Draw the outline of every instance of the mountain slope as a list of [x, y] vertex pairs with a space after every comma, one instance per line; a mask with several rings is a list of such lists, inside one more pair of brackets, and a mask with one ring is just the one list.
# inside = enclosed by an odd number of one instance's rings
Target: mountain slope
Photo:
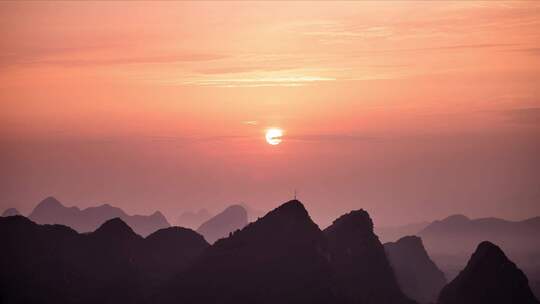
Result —
[[414, 303], [405, 296], [400, 290], [381, 243], [373, 231], [373, 223], [368, 213], [363, 210], [357, 210], [344, 215], [335, 220], [332, 225], [325, 229], [324, 233], [328, 241], [330, 256], [330, 262], [333, 272], [332, 281], [337, 303], [389, 304], [394, 303]]
[[230, 237], [218, 240], [213, 246], [209, 247], [187, 272], [176, 278], [164, 293], [169, 302], [204, 303], [330, 303], [330, 291], [328, 281], [330, 271], [325, 254], [325, 241], [322, 233], [299, 201], [294, 200], [286, 203], [270, 212], [262, 218], [239, 231], [234, 232]]
[[207, 241], [212, 244], [217, 240], [225, 237], [236, 230], [243, 228], [248, 222], [247, 211], [241, 205], [232, 205], [220, 213], [203, 223], [197, 230], [197, 232], [204, 236]]
[[489, 242], [480, 243], [464, 269], [460, 274], [441, 291], [438, 304], [506, 304], [510, 303], [529, 304], [535, 304], [539, 303], [535, 298], [529, 287], [527, 278], [524, 274], [514, 263], [509, 260], [500, 248]]
[[447, 284], [446, 279], [443, 273], [433, 262], [428, 255], [423, 246], [421, 238], [414, 236], [406, 236], [393, 243], [388, 243], [384, 244], [385, 251], [396, 276], [401, 289], [406, 295], [420, 303], [430, 303], [435, 301], [440, 291]]

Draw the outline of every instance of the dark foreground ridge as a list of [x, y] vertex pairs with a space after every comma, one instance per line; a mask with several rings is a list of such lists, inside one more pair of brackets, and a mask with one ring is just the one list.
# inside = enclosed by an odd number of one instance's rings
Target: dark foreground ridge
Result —
[[[110, 219], [92, 232], [82, 234], [64, 225], [40, 225], [22, 216], [0, 217], [0, 303], [127, 303], [268, 304], [272, 303], [315, 304], [403, 304], [414, 303], [402, 291], [394, 273], [400, 277], [407, 268], [402, 263], [408, 263], [423, 272], [421, 264], [430, 262], [418, 238], [407, 238], [388, 246], [390, 261], [385, 253], [385, 249], [373, 231], [373, 222], [365, 210], [353, 211], [336, 219], [324, 232], [314, 223], [301, 202], [292, 200], [273, 210], [255, 222], [209, 245], [201, 235], [190, 229], [175, 227], [161, 229], [144, 238], [139, 235], [121, 218]], [[451, 283], [446, 286], [440, 296], [440, 304], [459, 304], [537, 303], [531, 293], [524, 275], [497, 247], [489, 243], [482, 243], [463, 272]], [[51, 201], [46, 203], [58, 207], [57, 202]]]
[[142, 303], [156, 286], [182, 270], [209, 245], [202, 237], [192, 230], [170, 228], [158, 231], [151, 236], [145, 239], [134, 233], [131, 228], [118, 218], [109, 220], [94, 232], [81, 234], [66, 226], [60, 225], [39, 225], [22, 216], [0, 217], [0, 303]]
[[476, 304], [480, 303], [499, 304], [517, 303], [522, 304], [535, 304], [539, 303], [532, 293], [529, 287], [527, 278], [521, 270], [517, 268], [515, 264], [509, 260], [501, 249], [498, 246], [486, 241], [479, 244], [464, 270], [440, 292], [439, 304]]

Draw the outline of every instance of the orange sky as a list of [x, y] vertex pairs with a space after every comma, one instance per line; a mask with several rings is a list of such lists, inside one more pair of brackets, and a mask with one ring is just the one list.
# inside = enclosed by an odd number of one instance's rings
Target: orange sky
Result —
[[[229, 203], [243, 202], [263, 211], [289, 198], [296, 187], [313, 216], [323, 227], [334, 217], [350, 209], [367, 208], [379, 223], [392, 224], [436, 218], [459, 212], [472, 216], [499, 216], [516, 219], [540, 214], [540, 4], [533, 2], [439, 2], [182, 2], [147, 2], [0, 2], [0, 148], [0, 209], [14, 206], [27, 213], [41, 198], [52, 194], [69, 205], [87, 206], [108, 202], [132, 213], [148, 213], [159, 208], [173, 221], [180, 212], [205, 207], [215, 212]], [[273, 147], [264, 142], [264, 129], [278, 126], [286, 132], [282, 144]]]

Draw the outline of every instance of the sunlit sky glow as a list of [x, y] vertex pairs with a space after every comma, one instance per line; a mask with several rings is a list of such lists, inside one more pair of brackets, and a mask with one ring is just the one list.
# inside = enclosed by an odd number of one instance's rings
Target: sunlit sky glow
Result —
[[[323, 226], [336, 216], [351, 209], [366, 208], [379, 223], [392, 224], [431, 219], [458, 212], [473, 216], [500, 216], [520, 219], [540, 212], [540, 31], [540, 5], [534, 1], [514, 2], [427, 1], [416, 2], [179, 2], [148, 2], [1, 2], [0, 16], [0, 208], [16, 207], [26, 213], [43, 197], [53, 195], [70, 205], [89, 206], [105, 202], [120, 206], [130, 213], [150, 213], [158, 207], [173, 221], [179, 213], [204, 207], [216, 211], [231, 203], [244, 202], [256, 209], [266, 210], [289, 198], [295, 187], [316, 221]], [[264, 140], [266, 130], [276, 125], [287, 131], [285, 142], [273, 147]]]

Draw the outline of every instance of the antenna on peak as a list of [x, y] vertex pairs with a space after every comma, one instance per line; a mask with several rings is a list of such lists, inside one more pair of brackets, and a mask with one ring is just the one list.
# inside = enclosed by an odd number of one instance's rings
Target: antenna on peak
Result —
[[294, 189], [294, 198], [292, 199], [297, 200], [297, 191], [298, 190]]

